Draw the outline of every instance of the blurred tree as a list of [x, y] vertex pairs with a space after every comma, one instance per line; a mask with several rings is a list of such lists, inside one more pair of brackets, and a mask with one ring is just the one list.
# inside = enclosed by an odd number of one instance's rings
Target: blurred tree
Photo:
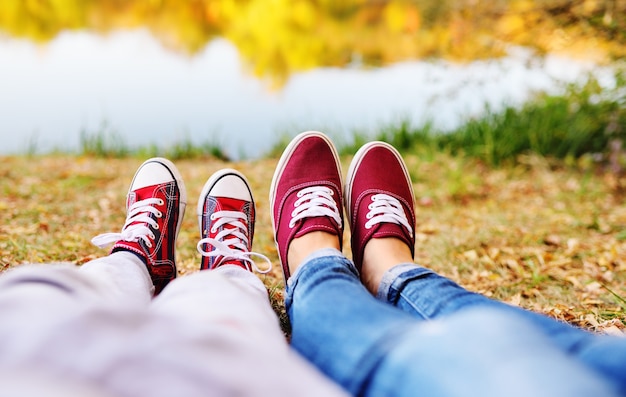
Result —
[[253, 73], [259, 76], [270, 76], [278, 85], [293, 72], [323, 66], [343, 66], [353, 63], [374, 66], [410, 59], [433, 57], [462, 61], [501, 56], [510, 44], [531, 47], [541, 53], [562, 52], [603, 62], [626, 57], [626, 0], [342, 0], [3, 0], [0, 4], [0, 30], [11, 36], [26, 38], [39, 43], [49, 41], [64, 30], [84, 30], [104, 32], [120, 29], [148, 28], [167, 48], [193, 55], [218, 35], [226, 37], [238, 47]]

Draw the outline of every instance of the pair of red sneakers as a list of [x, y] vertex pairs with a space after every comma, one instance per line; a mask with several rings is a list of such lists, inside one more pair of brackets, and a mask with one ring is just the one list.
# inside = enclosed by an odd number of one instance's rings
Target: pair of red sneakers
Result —
[[294, 138], [285, 150], [275, 172], [270, 190], [270, 198], [275, 239], [286, 280], [291, 276], [286, 256], [291, 240], [313, 231], [323, 231], [336, 235], [341, 246], [344, 227], [343, 209], [344, 205], [351, 232], [351, 244], [353, 259], [357, 269], [361, 269], [365, 246], [371, 238], [395, 237], [405, 242], [414, 255], [415, 236], [414, 194], [407, 167], [396, 149], [384, 142], [372, 142], [365, 145], [356, 153], [349, 168], [345, 186], [343, 185], [341, 167], [336, 149], [328, 137], [320, 132], [303, 132]]
[[[160, 293], [166, 285], [176, 277], [175, 250], [176, 239], [181, 226], [187, 202], [185, 185], [179, 172], [173, 163], [164, 158], [152, 158], [143, 163], [138, 169], [131, 183], [127, 197], [127, 219], [120, 233], [105, 233], [91, 239], [95, 245], [103, 247], [114, 242], [111, 252], [124, 251], [131, 252], [138, 256], [146, 265], [155, 287], [155, 294]], [[212, 175], [205, 184], [198, 201], [197, 212], [200, 231], [200, 238], [197, 247], [202, 256], [200, 269], [211, 269], [227, 264], [234, 264], [250, 271], [254, 269], [261, 273], [267, 273], [272, 267], [268, 257], [250, 251], [254, 234], [255, 204], [246, 178], [234, 169], [223, 169]], [[251, 257], [258, 256], [269, 264], [269, 268], [264, 270], [258, 268]]]
[[[345, 205], [352, 232], [352, 251], [355, 264], [360, 269], [365, 245], [371, 238], [386, 237], [398, 237], [414, 250], [414, 218], [412, 185], [404, 162], [394, 147], [382, 142], [373, 142], [362, 147], [355, 156], [349, 170], [345, 191], [346, 199], [344, 203], [341, 169], [337, 153], [331, 141], [324, 134], [317, 132], [305, 132], [294, 138], [282, 155], [273, 178], [270, 191], [273, 229], [285, 279], [290, 277], [287, 261], [287, 250], [292, 240], [309, 232], [321, 230], [337, 235], [341, 244], [344, 226], [343, 207]], [[175, 244], [187, 203], [186, 192], [182, 177], [172, 162], [162, 158], [153, 158], [143, 163], [136, 172], [127, 195], [127, 219], [120, 233], [107, 233], [95, 237], [92, 242], [101, 247], [114, 242], [112, 252], [127, 251], [135, 254], [145, 262], [158, 294], [177, 274], [175, 260]], [[198, 200], [197, 210], [200, 232], [198, 249], [202, 255], [201, 269], [212, 269], [228, 263], [262, 272], [251, 258], [256, 255], [271, 265], [268, 257], [251, 251], [254, 233], [255, 209], [253, 197], [245, 177], [236, 170], [224, 169], [212, 175], [206, 183]]]

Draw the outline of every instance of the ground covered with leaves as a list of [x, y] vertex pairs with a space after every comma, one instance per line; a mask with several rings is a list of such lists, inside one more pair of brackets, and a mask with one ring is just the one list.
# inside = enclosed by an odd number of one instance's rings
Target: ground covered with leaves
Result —
[[[626, 202], [619, 175], [591, 162], [582, 161], [568, 166], [537, 157], [522, 157], [514, 165], [491, 168], [471, 159], [440, 154], [405, 156], [413, 179], [416, 194], [417, 224], [416, 262], [429, 267], [471, 290], [599, 332], [623, 333], [626, 329]], [[0, 271], [26, 263], [69, 261], [79, 265], [107, 253], [90, 244], [90, 239], [99, 233], [120, 230], [125, 218], [125, 197], [131, 178], [142, 160], [134, 158], [118, 159], [52, 155], [39, 157], [3, 157], [0, 163]], [[256, 201], [258, 215], [253, 249], [269, 256], [275, 269], [263, 278], [276, 309], [281, 313], [283, 280], [272, 235], [268, 195], [270, 182], [277, 162], [275, 158], [235, 163], [208, 159], [176, 161], [186, 183], [189, 201], [178, 243], [177, 259], [180, 276], [197, 271], [200, 257], [195, 248], [199, 235], [195, 210], [198, 196], [206, 179], [217, 169], [229, 167], [242, 171], [249, 179]], [[349, 234], [346, 230], [344, 251], [349, 256]], [[342, 157], [344, 172], [348, 167], [350, 157]]]

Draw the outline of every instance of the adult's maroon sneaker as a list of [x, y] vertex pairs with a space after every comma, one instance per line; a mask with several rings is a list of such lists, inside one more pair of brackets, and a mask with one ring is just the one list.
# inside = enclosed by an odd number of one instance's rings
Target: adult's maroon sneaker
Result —
[[314, 231], [324, 231], [338, 236], [341, 246], [343, 231], [342, 186], [341, 167], [336, 149], [328, 137], [320, 132], [311, 131], [301, 133], [294, 138], [284, 151], [275, 170], [270, 189], [270, 203], [275, 240], [282, 265], [285, 282], [289, 279], [290, 275], [287, 259], [288, 246], [293, 239]]
[[144, 162], [137, 170], [131, 183], [127, 196], [126, 204], [127, 216], [126, 221], [120, 233], [105, 233], [93, 238], [92, 243], [100, 247], [104, 247], [109, 244], [114, 243], [111, 252], [124, 251], [132, 252], [145, 262], [155, 288], [155, 294], [160, 293], [167, 284], [177, 276], [177, 272], [175, 260], [175, 246], [178, 233], [181, 225], [187, 202], [185, 186], [179, 172], [172, 162], [163, 158], [153, 158]]
[[408, 170], [401, 156], [394, 147], [384, 142], [370, 142], [362, 147], [355, 155], [349, 168], [345, 188], [345, 207], [351, 230], [351, 245], [354, 262], [359, 272], [362, 266], [364, 249], [368, 241], [373, 238], [396, 237], [405, 242], [410, 248], [412, 256], [414, 255], [415, 235], [414, 193]]

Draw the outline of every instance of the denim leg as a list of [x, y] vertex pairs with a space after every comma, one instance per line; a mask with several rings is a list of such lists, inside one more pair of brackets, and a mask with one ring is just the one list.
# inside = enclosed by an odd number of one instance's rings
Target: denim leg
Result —
[[574, 357], [615, 383], [621, 392], [626, 394], [626, 338], [591, 333], [556, 320], [547, 316], [535, 313], [505, 304], [466, 290], [450, 280], [435, 273], [432, 270], [411, 264], [403, 264], [390, 269], [384, 276], [379, 289], [378, 298], [417, 318], [432, 319], [444, 317], [473, 307], [493, 308], [515, 314], [543, 332], [557, 348]]
[[373, 372], [394, 345], [396, 340], [416, 321], [401, 311], [377, 300], [362, 286], [354, 265], [336, 250], [322, 250], [308, 259], [290, 279], [287, 288], [286, 306], [292, 325], [291, 343], [294, 348], [353, 395], [362, 395]]
[[578, 361], [572, 359], [552, 343], [551, 339], [522, 317], [503, 308], [473, 307], [453, 315], [426, 321], [416, 321], [413, 327], [399, 339], [373, 375], [366, 396], [371, 397], [403, 396], [456, 397], [501, 397], [535, 397], [614, 396], [618, 395], [613, 384]]

